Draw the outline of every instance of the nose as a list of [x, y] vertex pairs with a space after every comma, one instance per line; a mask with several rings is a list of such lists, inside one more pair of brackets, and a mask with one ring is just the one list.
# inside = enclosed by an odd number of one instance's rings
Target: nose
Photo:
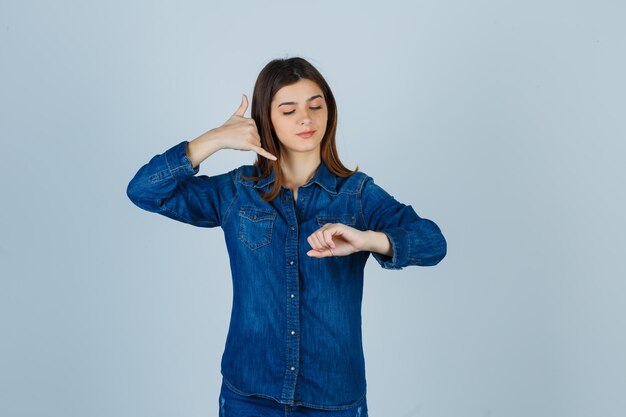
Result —
[[312, 120], [311, 121], [311, 117], [307, 114], [300, 120], [300, 124], [303, 125], [310, 125]]

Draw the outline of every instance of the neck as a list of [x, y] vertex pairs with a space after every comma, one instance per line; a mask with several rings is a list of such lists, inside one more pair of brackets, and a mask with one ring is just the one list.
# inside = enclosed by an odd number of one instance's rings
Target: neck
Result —
[[296, 154], [292, 154], [282, 155], [281, 167], [285, 180], [287, 186], [291, 187], [295, 187], [306, 184], [314, 175], [321, 162], [320, 154], [314, 156], [304, 153], [298, 153]]

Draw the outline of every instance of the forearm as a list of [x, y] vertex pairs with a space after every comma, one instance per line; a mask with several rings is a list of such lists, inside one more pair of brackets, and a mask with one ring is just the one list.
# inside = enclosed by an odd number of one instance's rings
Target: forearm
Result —
[[366, 242], [365, 246], [363, 250], [382, 254], [388, 256], [393, 256], [393, 251], [391, 243], [389, 239], [386, 234], [382, 232], [378, 232], [371, 230], [365, 231], [366, 235]]
[[186, 155], [194, 169], [210, 156], [224, 147], [218, 138], [214, 136], [214, 130], [210, 130], [189, 142], [186, 151]]
[[154, 212], [160, 212], [163, 201], [171, 199], [179, 190], [178, 182], [183, 181], [195, 175], [197, 169], [193, 169], [189, 166], [189, 162], [184, 158], [187, 146], [186, 140], [168, 149], [164, 152], [154, 156], [138, 170], [127, 186], [127, 194], [130, 200], [143, 209]]

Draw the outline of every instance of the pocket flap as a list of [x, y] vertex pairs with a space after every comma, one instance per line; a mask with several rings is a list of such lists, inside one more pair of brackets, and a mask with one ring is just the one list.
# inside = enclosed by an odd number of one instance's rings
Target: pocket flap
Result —
[[340, 223], [348, 225], [354, 225], [356, 221], [355, 215], [349, 214], [342, 215], [318, 215], [316, 216], [318, 224], [322, 226], [327, 223]]
[[276, 212], [263, 209], [248, 207], [241, 207], [239, 211], [239, 215], [253, 221], [269, 220], [273, 220], [276, 216]]

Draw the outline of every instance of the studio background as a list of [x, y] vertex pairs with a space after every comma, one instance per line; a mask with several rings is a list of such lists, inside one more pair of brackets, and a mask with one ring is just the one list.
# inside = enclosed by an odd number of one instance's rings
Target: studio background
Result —
[[[626, 8], [621, 1], [570, 1], [308, 2], [113, 1], [105, 2], [1, 0], [0, 5], [0, 190], [0, 415], [8, 417], [216, 416], [222, 356], [233, 294], [223, 230], [197, 228], [139, 209], [126, 197], [126, 186], [137, 170], [153, 156], [225, 122], [239, 106], [243, 92], [251, 99], [255, 77], [270, 59], [302, 55], [321, 71], [335, 93], [339, 112], [337, 140], [340, 158], [351, 169], [357, 165], [400, 201], [439, 224], [448, 242], [448, 256], [437, 266], [385, 271], [370, 257], [366, 268], [363, 307], [363, 330], [370, 415], [374, 417], [534, 417], [623, 416], [626, 412], [625, 251], [625, 26]], [[199, 174], [214, 175], [254, 161], [255, 153], [223, 149], [202, 163]]]

